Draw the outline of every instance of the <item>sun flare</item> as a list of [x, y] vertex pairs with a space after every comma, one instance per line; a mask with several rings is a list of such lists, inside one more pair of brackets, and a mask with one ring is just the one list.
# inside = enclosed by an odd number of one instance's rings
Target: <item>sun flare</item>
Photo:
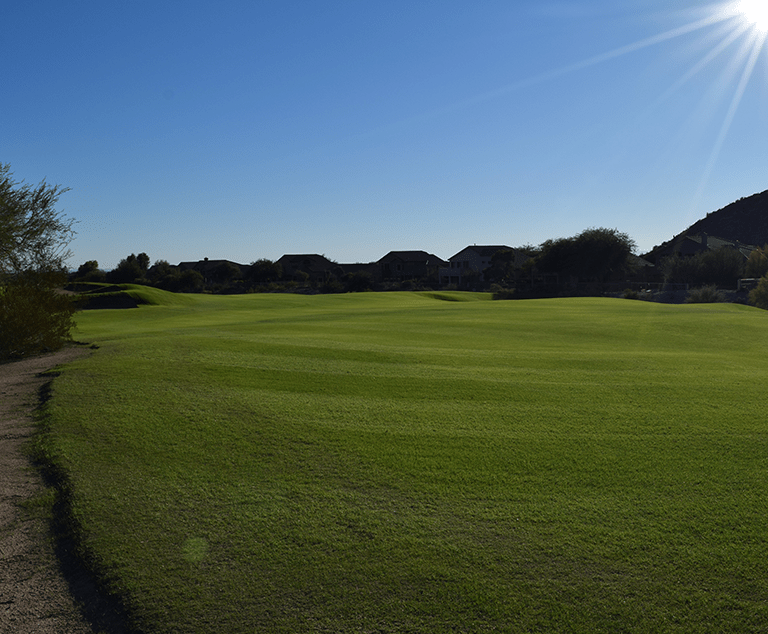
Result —
[[768, 0], [739, 0], [736, 6], [738, 11], [745, 20], [754, 28], [764, 33], [768, 31]]

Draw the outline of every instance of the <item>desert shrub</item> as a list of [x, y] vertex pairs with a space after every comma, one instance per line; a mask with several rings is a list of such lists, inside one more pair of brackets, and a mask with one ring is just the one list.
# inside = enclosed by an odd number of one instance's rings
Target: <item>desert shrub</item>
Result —
[[751, 303], [759, 308], [768, 309], [768, 276], [763, 276], [759, 281], [757, 287], [750, 291], [749, 296], [749, 300]]
[[515, 289], [497, 287], [492, 289], [492, 300], [507, 300], [515, 298]]
[[63, 272], [38, 272], [24, 273], [7, 280], [0, 290], [0, 359], [20, 358], [35, 354], [59, 349], [67, 341], [71, 340], [70, 331], [73, 325], [73, 315], [77, 307], [71, 297], [56, 290], [56, 286], [67, 281]]
[[690, 290], [685, 303], [717, 303], [726, 301], [725, 295], [717, 289], [715, 285], [710, 285]]
[[55, 209], [60, 194], [68, 190], [57, 186], [50, 186], [44, 181], [36, 187], [13, 180], [9, 165], [0, 163], [0, 358], [17, 358], [60, 347], [69, 337], [74, 307], [69, 298], [58, 292], [57, 287], [67, 282], [65, 262], [71, 255], [67, 247], [74, 235], [73, 222]]

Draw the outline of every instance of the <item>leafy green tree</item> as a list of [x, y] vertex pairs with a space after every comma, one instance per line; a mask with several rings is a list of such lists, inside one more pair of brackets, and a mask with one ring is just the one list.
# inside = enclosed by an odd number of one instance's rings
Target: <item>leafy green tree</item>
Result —
[[133, 253], [121, 260], [116, 268], [106, 274], [106, 278], [108, 282], [116, 284], [137, 283], [145, 280], [149, 264], [149, 256], [145, 253], [140, 253], [138, 256]]
[[659, 266], [665, 282], [671, 283], [694, 284], [702, 277], [700, 270], [702, 261], [695, 256], [685, 257], [678, 255], [673, 255], [662, 259]]
[[719, 249], [701, 252], [689, 257], [671, 256], [662, 260], [660, 267], [666, 282], [684, 283], [697, 286], [714, 284], [721, 287], [734, 286], [743, 273], [745, 264], [744, 259], [739, 251], [730, 247], [723, 247]]
[[763, 246], [765, 247], [755, 249], [750, 255], [745, 264], [744, 276], [748, 278], [759, 278], [768, 273], [768, 245]]
[[219, 283], [228, 283], [241, 277], [241, 271], [238, 266], [230, 262], [222, 262], [213, 270], [213, 276]]
[[205, 287], [205, 279], [201, 273], [192, 269], [188, 269], [181, 273], [178, 279], [178, 286], [175, 290], [182, 292], [199, 292]]
[[280, 280], [283, 274], [282, 267], [279, 263], [265, 258], [261, 258], [252, 263], [247, 273], [247, 279], [254, 284], [259, 285], [263, 285]]
[[565, 277], [575, 278], [583, 281], [602, 282], [619, 278], [629, 270], [628, 258], [636, 249], [635, 242], [626, 234], [615, 229], [597, 228], [590, 228], [573, 237], [547, 241], [541, 245], [541, 252], [537, 259], [536, 265], [539, 270], [546, 273], [557, 273]]
[[357, 271], [357, 272], [345, 274], [341, 279], [345, 292], [362, 292], [369, 291], [373, 288], [374, 284], [373, 276], [369, 273], [365, 271]]
[[509, 286], [513, 285], [520, 271], [516, 266], [516, 251], [513, 249], [502, 249], [493, 254], [490, 260], [490, 264], [483, 272], [483, 276], [487, 282], [505, 286]]
[[145, 275], [148, 270], [150, 261], [149, 256], [143, 252], [136, 256], [136, 260], [140, 268]]
[[764, 275], [760, 279], [756, 288], [751, 291], [749, 295], [749, 299], [751, 303], [759, 308], [768, 310], [768, 275]]
[[89, 274], [99, 269], [97, 260], [90, 260], [80, 265], [76, 273], [76, 278], [79, 279], [85, 278]]
[[717, 250], [703, 253], [704, 270], [705, 274], [708, 279], [701, 282], [708, 283], [714, 284], [720, 287], [735, 287], [738, 279], [743, 276], [745, 261], [743, 255], [736, 249], [728, 247], [723, 247]]
[[158, 260], [147, 270], [146, 278], [151, 284], [165, 290], [174, 291], [178, 290], [180, 284], [181, 272], [178, 268], [169, 264], [166, 260]]
[[77, 271], [74, 275], [74, 280], [85, 282], [103, 282], [106, 278], [106, 274], [99, 269], [98, 261], [94, 260], [90, 260], [79, 266]]
[[58, 287], [67, 281], [65, 262], [70, 256], [68, 245], [74, 236], [73, 221], [56, 210], [57, 199], [69, 189], [49, 185], [43, 180], [37, 187], [14, 181], [8, 164], [0, 164], [0, 358], [18, 358], [59, 348], [69, 339], [75, 305], [68, 297], [57, 292]]
[[175, 267], [173, 267], [165, 260], [158, 260], [147, 270], [147, 279], [155, 284], [164, 277], [173, 274]]

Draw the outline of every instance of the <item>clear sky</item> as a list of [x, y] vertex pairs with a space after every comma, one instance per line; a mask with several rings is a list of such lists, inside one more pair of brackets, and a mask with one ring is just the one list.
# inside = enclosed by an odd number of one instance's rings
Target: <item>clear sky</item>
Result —
[[522, 245], [575, 234], [589, 227], [617, 228], [634, 238], [642, 252], [672, 237], [711, 211], [768, 188], [768, 66], [766, 0], [710, 4], [688, 0], [207, 0], [27, 0], [3, 5], [0, 44], [0, 162], [9, 163], [16, 179], [69, 186], [58, 207], [78, 221], [71, 267], [93, 259], [107, 269], [132, 252], [175, 263], [207, 257], [246, 263], [287, 253], [320, 253], [339, 262], [375, 261], [391, 250], [426, 250], [446, 259], [471, 243]]

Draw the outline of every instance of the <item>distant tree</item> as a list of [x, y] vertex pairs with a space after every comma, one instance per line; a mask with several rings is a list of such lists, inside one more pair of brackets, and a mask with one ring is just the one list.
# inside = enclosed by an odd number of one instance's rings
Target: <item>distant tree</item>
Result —
[[723, 247], [714, 251], [709, 251], [702, 254], [705, 275], [708, 279], [702, 281], [702, 283], [711, 283], [721, 287], [735, 287], [739, 278], [743, 277], [745, 262], [744, 257], [737, 249], [728, 247]]
[[536, 264], [539, 270], [546, 273], [555, 273], [585, 281], [602, 282], [617, 278], [626, 273], [629, 268], [628, 257], [636, 250], [636, 244], [628, 235], [615, 229], [597, 228], [590, 228], [573, 237], [547, 241], [542, 244]]
[[309, 273], [303, 270], [296, 270], [293, 274], [293, 278], [299, 286], [307, 286], [310, 282], [310, 277]]
[[768, 273], [768, 245], [763, 246], [765, 247], [755, 249], [750, 255], [745, 264], [744, 276], [748, 278], [759, 278]]
[[86, 262], [79, 266], [75, 276], [79, 279], [85, 278], [88, 274], [98, 270], [98, 262], [95, 260], [86, 261]]
[[172, 266], [165, 260], [158, 260], [147, 270], [146, 278], [151, 284], [165, 290], [172, 291], [179, 291], [181, 272], [178, 267]]
[[57, 287], [67, 281], [65, 262], [71, 255], [67, 247], [74, 236], [73, 220], [67, 218], [55, 208], [61, 194], [69, 190], [56, 186], [49, 186], [44, 180], [36, 187], [13, 180], [9, 165], [0, 163], [0, 359], [25, 357], [36, 353], [61, 347], [70, 336], [75, 306], [68, 297], [57, 292]]
[[116, 284], [135, 283], [144, 281], [148, 271], [149, 257], [145, 252], [138, 255], [132, 254], [121, 260], [116, 268], [106, 274], [106, 278], [108, 282]]
[[502, 249], [494, 253], [491, 257], [489, 267], [482, 272], [486, 282], [493, 283], [503, 286], [509, 286], [513, 285], [520, 270], [516, 266], [516, 251], [513, 249]]
[[162, 279], [162, 278], [175, 272], [175, 267], [173, 267], [165, 260], [158, 260], [148, 269], [146, 277], [150, 281], [155, 283]]
[[177, 290], [181, 292], [199, 292], [205, 287], [205, 280], [202, 274], [192, 269], [188, 269], [180, 274], [178, 281], [178, 286]]
[[105, 273], [99, 269], [98, 261], [94, 260], [90, 260], [79, 266], [77, 271], [74, 276], [74, 280], [85, 282], [101, 282], [105, 281], [106, 277]]
[[751, 303], [759, 308], [768, 310], [768, 274], [761, 277], [756, 288], [751, 291], [750, 290], [749, 299]]
[[229, 283], [234, 280], [240, 278], [242, 275], [240, 268], [231, 262], [225, 261], [215, 267], [213, 271], [213, 277], [217, 282], [225, 284]]
[[663, 259], [659, 266], [666, 282], [683, 283], [697, 286], [713, 284], [720, 287], [734, 286], [743, 273], [745, 263], [743, 257], [739, 251], [730, 247], [723, 247], [716, 250], [704, 251], [688, 257], [672, 256]]
[[136, 260], [140, 268], [145, 275], [148, 270], [150, 261], [149, 256], [143, 252], [136, 256]]
[[247, 274], [247, 279], [254, 284], [259, 285], [264, 285], [281, 280], [283, 272], [281, 264], [264, 258], [252, 262]]
[[701, 261], [694, 256], [688, 257], [683, 257], [679, 255], [672, 255], [662, 259], [659, 264], [659, 269], [663, 276], [666, 283], [695, 284], [702, 277], [700, 271], [701, 265]]
[[461, 288], [465, 290], [478, 290], [481, 286], [481, 271], [470, 268], [462, 271], [461, 280]]
[[373, 277], [369, 272], [362, 271], [352, 273], [348, 273], [341, 277], [341, 281], [343, 288], [346, 292], [362, 292], [369, 291], [372, 289], [374, 282]]

